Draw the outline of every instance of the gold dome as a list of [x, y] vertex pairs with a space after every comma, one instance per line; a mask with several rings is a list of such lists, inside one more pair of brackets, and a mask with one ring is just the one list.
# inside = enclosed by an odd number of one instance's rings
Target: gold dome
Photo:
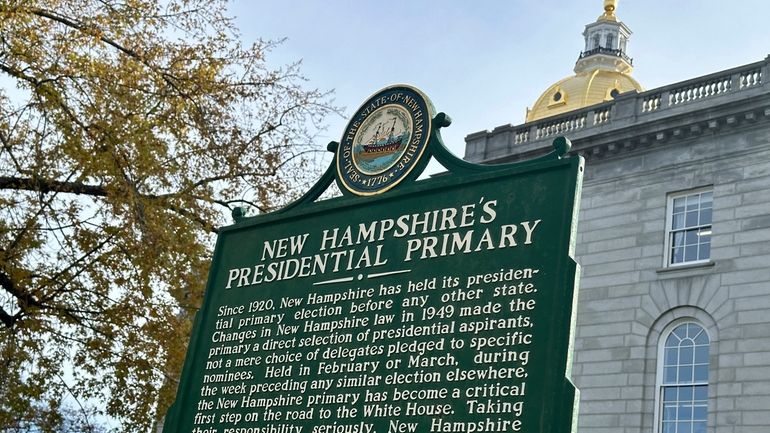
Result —
[[626, 45], [631, 32], [627, 26], [618, 20], [615, 14], [618, 0], [604, 0], [604, 14], [599, 17], [596, 22], [588, 24], [583, 32], [585, 48], [580, 54], [574, 68], [575, 75], [564, 79], [552, 85], [540, 96], [531, 109], [527, 109], [526, 122], [529, 122], [579, 109], [610, 100], [622, 93], [630, 91], [643, 91], [642, 86], [630, 76], [633, 70], [631, 58], [626, 55]]
[[529, 122], [575, 110], [613, 99], [618, 94], [633, 90], [642, 91], [642, 86], [629, 75], [619, 72], [600, 69], [583, 72], [561, 80], [551, 86], [540, 96], [531, 109], [527, 111], [526, 122]]

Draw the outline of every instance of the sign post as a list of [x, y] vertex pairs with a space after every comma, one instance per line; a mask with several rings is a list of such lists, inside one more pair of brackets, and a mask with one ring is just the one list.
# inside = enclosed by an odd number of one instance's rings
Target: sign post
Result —
[[[438, 129], [449, 124], [447, 115], [434, 113], [430, 101], [415, 88], [402, 85], [388, 87], [369, 98], [351, 119], [340, 143], [333, 146], [336, 158], [319, 183], [302, 198], [282, 211], [241, 220], [220, 230], [203, 305], [196, 320], [176, 400], [166, 418], [165, 433], [250, 433], [575, 432], [577, 395], [569, 379], [576, 299], [577, 266], [572, 257], [583, 161], [580, 157], [566, 157], [570, 142], [558, 137], [552, 153], [536, 160], [496, 166], [480, 166], [457, 159], [444, 148]], [[447, 168], [448, 173], [425, 180], [415, 180], [431, 156]], [[315, 202], [333, 180], [339, 185], [344, 197]]]

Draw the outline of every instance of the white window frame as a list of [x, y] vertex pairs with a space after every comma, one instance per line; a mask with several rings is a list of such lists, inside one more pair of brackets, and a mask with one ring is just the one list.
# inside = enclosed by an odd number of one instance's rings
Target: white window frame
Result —
[[694, 189], [676, 192], [668, 194], [667, 199], [665, 226], [665, 238], [664, 243], [663, 266], [668, 268], [709, 263], [712, 261], [712, 255], [709, 251], [709, 257], [705, 259], [700, 259], [685, 261], [678, 263], [671, 263], [672, 237], [672, 228], [674, 204], [675, 199], [701, 193], [708, 192], [712, 192], [712, 221], [709, 225], [709, 236], [713, 236], [713, 186], [705, 186]]
[[[712, 339], [706, 326], [693, 318], [684, 318], [673, 321], [665, 327], [659, 338], [657, 349], [657, 360], [655, 390], [654, 421], [653, 433], [663, 433], [662, 413], [663, 405], [663, 393], [666, 387], [672, 387], [677, 385], [664, 384], [664, 366], [665, 344], [670, 334], [678, 327], [685, 324], [694, 324], [700, 327], [705, 332], [709, 342], [709, 361], [711, 356]], [[686, 385], [697, 386], [706, 385], [709, 389], [709, 394], [708, 399], [710, 402], [711, 385], [708, 379], [704, 382], [695, 382]], [[711, 371], [711, 367], [709, 362], [709, 376]], [[708, 420], [709, 413], [706, 413]]]

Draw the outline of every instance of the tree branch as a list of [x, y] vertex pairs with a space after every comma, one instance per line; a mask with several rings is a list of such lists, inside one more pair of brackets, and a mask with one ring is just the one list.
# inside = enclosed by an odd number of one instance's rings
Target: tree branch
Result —
[[0, 319], [7, 327], [11, 327], [18, 320], [22, 317], [25, 311], [28, 306], [43, 307], [44, 305], [31, 294], [21, 290], [17, 287], [14, 281], [4, 272], [0, 272], [0, 286], [13, 296], [18, 299], [21, 310], [20, 312], [13, 316], [9, 316], [10, 320], [6, 318]]
[[102, 41], [129, 56], [142, 61], [144, 60], [140, 54], [133, 50], [120, 44], [104, 35], [97, 27], [87, 25], [81, 22], [78, 22], [63, 15], [40, 8], [30, 7], [32, 8], [19, 8], [22, 10], [42, 18], [46, 18], [72, 28], [76, 29], [80, 31], [97, 37]]
[[25, 178], [0, 176], [0, 189], [23, 190], [42, 193], [57, 192], [80, 194], [103, 197], [108, 195], [107, 189], [103, 186], [97, 185], [90, 185], [78, 182], [67, 182], [38, 178]]
[[12, 328], [15, 323], [17, 319], [17, 318], [8, 314], [4, 309], [0, 307], [0, 322], [1, 322], [8, 328]]

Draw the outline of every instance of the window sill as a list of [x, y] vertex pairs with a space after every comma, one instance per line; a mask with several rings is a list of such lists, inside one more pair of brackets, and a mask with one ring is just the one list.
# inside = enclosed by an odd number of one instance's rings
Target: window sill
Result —
[[661, 277], [671, 277], [688, 276], [692, 274], [698, 274], [712, 269], [716, 264], [713, 260], [703, 262], [671, 266], [658, 269], [655, 272]]

